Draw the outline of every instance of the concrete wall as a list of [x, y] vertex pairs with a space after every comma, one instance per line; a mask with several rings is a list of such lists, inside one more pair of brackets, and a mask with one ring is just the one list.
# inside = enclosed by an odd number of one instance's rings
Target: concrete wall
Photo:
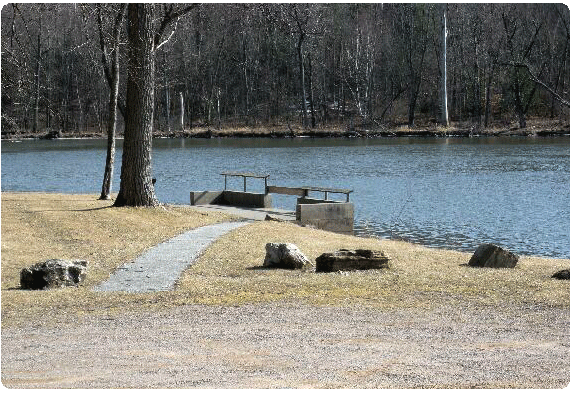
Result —
[[216, 204], [222, 201], [222, 197], [223, 191], [204, 191], [200, 192], [190, 192], [190, 205], [197, 205]]
[[327, 202], [325, 203], [298, 203], [296, 207], [296, 218], [302, 225], [310, 225], [316, 228], [333, 232], [353, 235], [354, 215], [354, 207], [353, 203], [334, 202]]
[[266, 194], [231, 191], [226, 190], [224, 191], [214, 191], [190, 192], [190, 205], [201, 205], [212, 204], [236, 206], [247, 207], [255, 207], [268, 208], [272, 207], [272, 199], [270, 195]]
[[272, 207], [272, 200], [271, 195], [267, 194], [257, 193], [252, 193], [233, 191], [228, 191], [224, 190], [223, 193], [224, 203], [233, 206], [253, 207], [268, 208]]
[[338, 203], [335, 201], [327, 201], [323, 199], [316, 199], [303, 197], [301, 198], [297, 198], [297, 204], [310, 204], [329, 203]]

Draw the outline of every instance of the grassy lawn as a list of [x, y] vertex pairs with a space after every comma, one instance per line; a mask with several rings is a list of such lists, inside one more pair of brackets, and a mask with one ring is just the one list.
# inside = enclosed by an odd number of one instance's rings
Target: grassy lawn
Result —
[[[515, 269], [478, 269], [465, 266], [472, 254], [445, 250], [432, 249], [403, 242], [341, 235], [279, 222], [259, 222], [240, 228], [221, 238], [205, 251], [198, 261], [182, 275], [175, 291], [146, 294], [108, 293], [93, 292], [91, 288], [108, 277], [119, 266], [133, 259], [148, 248], [189, 229], [233, 218], [220, 213], [203, 213], [184, 206], [168, 206], [157, 208], [111, 208], [111, 201], [98, 201], [96, 195], [73, 195], [26, 193], [2, 193], [1, 200], [1, 278], [2, 326], [12, 326], [40, 321], [53, 324], [62, 319], [74, 320], [88, 314], [104, 314], [129, 311], [161, 309], [184, 304], [240, 305], [245, 303], [279, 301], [320, 305], [350, 306], [355, 305], [383, 308], [413, 307], [430, 308], [445, 302], [460, 304], [474, 302], [497, 305], [501, 308], [512, 303], [529, 303], [569, 308], [570, 297], [569, 282], [552, 279], [551, 275], [556, 271], [570, 266], [569, 260], [521, 257]], [[311, 271], [294, 271], [262, 269], [266, 242], [292, 242], [312, 261], [321, 253], [343, 248], [368, 248], [382, 250], [391, 258], [391, 269], [341, 273], [315, 273]], [[49, 291], [24, 291], [19, 289], [20, 269], [50, 258], [85, 259], [89, 261], [87, 278], [83, 286]]]

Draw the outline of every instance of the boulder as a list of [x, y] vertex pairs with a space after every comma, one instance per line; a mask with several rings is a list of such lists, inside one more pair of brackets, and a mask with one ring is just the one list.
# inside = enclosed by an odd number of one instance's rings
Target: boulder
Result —
[[561, 270], [552, 275], [552, 278], [554, 278], [562, 280], [570, 280], [570, 269], [565, 269]]
[[518, 256], [495, 245], [491, 244], [483, 244], [476, 249], [468, 264], [469, 266], [476, 267], [505, 268], [514, 268], [518, 261]]
[[342, 249], [332, 253], [325, 253], [319, 256], [316, 260], [316, 272], [325, 272], [346, 271], [357, 270], [378, 269], [389, 268], [389, 263], [390, 259], [381, 251], [367, 250], [362, 249], [352, 250]]
[[77, 286], [84, 280], [87, 270], [87, 261], [81, 260], [71, 260], [51, 259], [36, 264], [30, 267], [22, 269], [20, 275], [20, 284], [22, 289], [47, 289], [64, 287], [69, 286]]
[[281, 268], [288, 269], [301, 269], [307, 266], [311, 265], [311, 263], [308, 259], [294, 244], [286, 243], [266, 243], [266, 254], [263, 267]]

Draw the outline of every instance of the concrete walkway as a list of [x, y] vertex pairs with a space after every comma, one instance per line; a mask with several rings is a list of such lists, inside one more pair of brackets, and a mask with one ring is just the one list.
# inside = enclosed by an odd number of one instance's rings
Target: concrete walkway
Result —
[[94, 291], [106, 291], [145, 292], [166, 291], [174, 289], [175, 284], [182, 272], [190, 266], [195, 260], [210, 244], [221, 236], [250, 222], [244, 222], [226, 222], [197, 228], [179, 235], [148, 250], [133, 261], [125, 264], [117, 269], [108, 280], [95, 287]]
[[285, 221], [296, 221], [296, 212], [288, 210], [272, 208], [259, 208], [237, 207], [225, 205], [218, 205], [210, 204], [208, 205], [191, 205], [190, 208], [200, 211], [209, 212], [216, 211], [231, 214], [251, 220], [265, 220], [266, 215]]

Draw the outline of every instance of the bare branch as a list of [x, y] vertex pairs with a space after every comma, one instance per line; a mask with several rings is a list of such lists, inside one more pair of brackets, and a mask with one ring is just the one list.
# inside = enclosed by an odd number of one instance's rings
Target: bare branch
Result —
[[[154, 41], [156, 50], [163, 45], [171, 38], [174, 33], [176, 29], [176, 25], [179, 19], [189, 13], [201, 4], [196, 3], [188, 6], [179, 10], [173, 11], [173, 5], [171, 4], [164, 11], [164, 15], [160, 25], [155, 35]], [[172, 31], [167, 39], [163, 40], [162, 37], [168, 27], [169, 27], [173, 24], [175, 24]]]
[[503, 65], [507, 65], [519, 68], [525, 68], [529, 75], [530, 80], [531, 80], [545, 89], [555, 98], [563, 105], [570, 107], [570, 102], [561, 96], [555, 91], [538, 78], [531, 70], [529, 65], [525, 63], [520, 63], [510, 62], [508, 63], [500, 63]]

